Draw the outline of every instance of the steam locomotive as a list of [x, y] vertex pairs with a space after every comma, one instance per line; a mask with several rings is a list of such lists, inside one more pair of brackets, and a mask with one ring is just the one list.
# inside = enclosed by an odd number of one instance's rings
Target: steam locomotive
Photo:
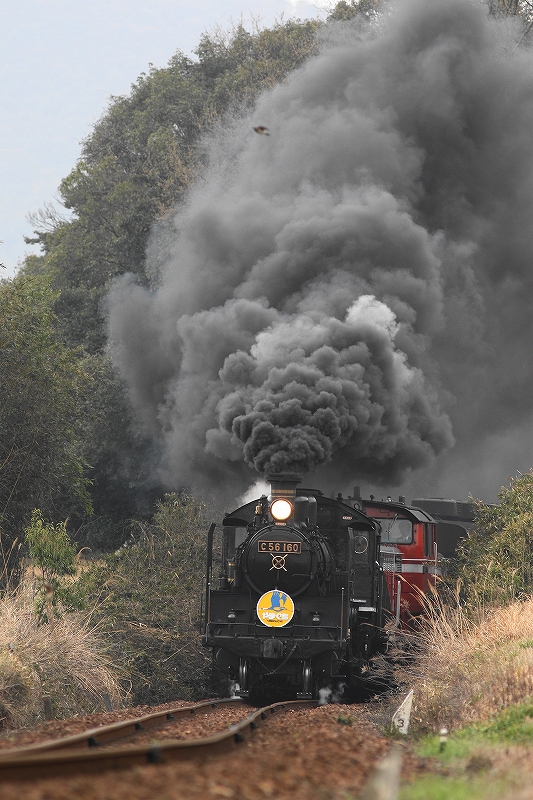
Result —
[[381, 524], [342, 499], [325, 497], [320, 490], [297, 488], [301, 478], [291, 474], [277, 474], [270, 477], [271, 495], [259, 497], [226, 515], [221, 528], [221, 543], [215, 535], [218, 526], [212, 523], [208, 536], [203, 645], [212, 649], [215, 665], [238, 685], [240, 696], [255, 698], [316, 698], [320, 689], [342, 682], [352, 692], [372, 681], [376, 657], [386, 652], [388, 640], [385, 624], [392, 616], [389, 594], [380, 557]]

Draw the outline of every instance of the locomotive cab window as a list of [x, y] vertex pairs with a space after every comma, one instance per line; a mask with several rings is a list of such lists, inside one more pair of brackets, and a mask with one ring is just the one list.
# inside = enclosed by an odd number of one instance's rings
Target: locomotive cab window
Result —
[[223, 547], [224, 553], [224, 559], [226, 563], [234, 561], [236, 551], [241, 544], [243, 543], [247, 536], [247, 529], [243, 527], [224, 527], [224, 543]]
[[413, 526], [411, 521], [406, 519], [396, 519], [390, 521], [382, 520], [382, 534], [381, 539], [382, 543], [395, 544], [409, 544], [413, 542]]
[[351, 537], [354, 561], [355, 564], [367, 564], [369, 559], [369, 553], [371, 546], [368, 532], [363, 532], [351, 529]]

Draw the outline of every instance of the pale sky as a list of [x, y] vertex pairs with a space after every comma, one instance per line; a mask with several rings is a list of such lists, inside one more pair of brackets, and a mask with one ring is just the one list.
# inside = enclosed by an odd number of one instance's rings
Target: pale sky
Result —
[[323, 16], [318, 4], [304, 0], [172, 0], [0, 0], [0, 255], [0, 260], [8, 269], [0, 271], [0, 277], [12, 276], [25, 253], [39, 251], [25, 244], [23, 237], [33, 234], [27, 216], [55, 199], [59, 183], [73, 168], [80, 153], [80, 143], [91, 131], [93, 125], [106, 109], [110, 96], [126, 94], [140, 73], [147, 70], [150, 63], [162, 68], [178, 48], [190, 56], [202, 33], [219, 25], [224, 28], [242, 18], [245, 23], [252, 16], [267, 26], [282, 16], [305, 18]]

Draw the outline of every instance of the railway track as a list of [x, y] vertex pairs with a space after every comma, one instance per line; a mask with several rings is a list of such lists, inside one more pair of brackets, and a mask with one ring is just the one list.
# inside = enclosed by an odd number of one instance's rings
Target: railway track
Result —
[[[314, 701], [287, 701], [277, 703], [252, 711], [239, 699], [202, 702], [189, 706], [182, 706], [94, 728], [75, 735], [0, 752], [0, 781], [25, 780], [78, 773], [99, 772], [108, 769], [119, 769], [136, 765], [165, 763], [228, 752], [243, 743], [259, 725], [275, 715], [292, 709], [316, 706]], [[202, 714], [214, 712], [224, 707], [242, 707], [244, 717], [223, 730], [211, 735], [184, 739], [164, 738], [165, 726]], [[149, 743], [126, 743], [128, 739], [148, 732], [152, 733]], [[157, 741], [157, 733], [164, 737]]]

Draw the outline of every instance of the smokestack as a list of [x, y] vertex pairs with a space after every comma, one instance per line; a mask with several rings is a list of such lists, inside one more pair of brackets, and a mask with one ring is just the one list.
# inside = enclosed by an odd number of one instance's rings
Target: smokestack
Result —
[[298, 474], [286, 472], [288, 473], [279, 473], [266, 476], [271, 485], [271, 492], [272, 500], [279, 499], [285, 499], [291, 502], [295, 500], [296, 494], [296, 486], [302, 481], [302, 477]]

